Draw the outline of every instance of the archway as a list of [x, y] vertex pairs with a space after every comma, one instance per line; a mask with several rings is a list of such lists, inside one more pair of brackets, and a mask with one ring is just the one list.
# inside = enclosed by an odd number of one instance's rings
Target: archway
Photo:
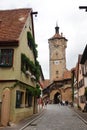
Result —
[[60, 93], [58, 91], [54, 96], [54, 104], [58, 104], [60, 101]]

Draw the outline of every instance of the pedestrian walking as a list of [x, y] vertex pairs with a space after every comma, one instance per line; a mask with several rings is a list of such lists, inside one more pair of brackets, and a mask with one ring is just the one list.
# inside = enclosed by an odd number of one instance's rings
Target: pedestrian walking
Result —
[[41, 105], [42, 103], [42, 109], [44, 106], [44, 102], [42, 98]]
[[45, 103], [45, 107], [47, 107], [48, 101], [46, 99]]

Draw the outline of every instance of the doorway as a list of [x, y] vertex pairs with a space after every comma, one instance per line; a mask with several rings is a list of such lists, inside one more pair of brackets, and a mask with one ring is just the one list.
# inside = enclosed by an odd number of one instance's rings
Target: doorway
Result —
[[54, 104], [58, 104], [60, 101], [60, 93], [58, 91], [54, 96]]

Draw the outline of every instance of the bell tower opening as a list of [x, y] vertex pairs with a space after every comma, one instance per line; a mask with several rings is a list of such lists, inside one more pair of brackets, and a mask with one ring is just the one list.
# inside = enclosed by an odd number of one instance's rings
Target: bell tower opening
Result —
[[54, 104], [58, 104], [60, 101], [60, 93], [58, 91], [54, 96]]

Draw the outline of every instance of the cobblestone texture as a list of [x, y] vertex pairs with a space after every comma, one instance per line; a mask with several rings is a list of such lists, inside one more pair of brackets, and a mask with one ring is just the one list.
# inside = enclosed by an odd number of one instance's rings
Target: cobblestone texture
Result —
[[44, 115], [37, 120], [31, 123], [33, 124], [30, 125], [26, 128], [23, 130], [87, 130], [87, 125], [79, 118], [78, 118], [77, 114], [73, 111], [69, 107], [65, 106], [52, 105], [48, 105], [46, 109], [47, 109]]

